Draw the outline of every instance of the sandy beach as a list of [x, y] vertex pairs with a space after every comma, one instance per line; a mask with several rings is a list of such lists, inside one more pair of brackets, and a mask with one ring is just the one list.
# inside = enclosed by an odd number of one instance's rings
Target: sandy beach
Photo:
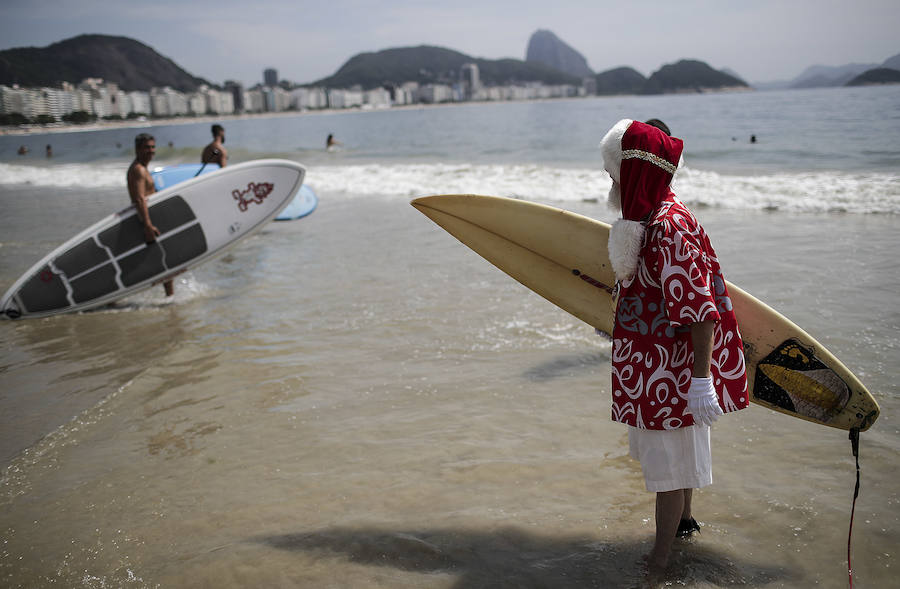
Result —
[[[61, 122], [44, 125], [0, 126], [0, 135], [33, 135], [98, 131], [114, 129], [136, 129], [160, 126], [221, 123], [225, 124], [231, 121], [239, 121], [278, 118], [292, 118], [319, 115], [339, 115], [343, 114], [383, 112], [387, 110], [396, 111], [427, 109], [435, 108], [476, 107], [485, 103], [467, 103], [416, 104], [374, 108], [370, 106], [357, 107], [344, 109], [291, 110], [278, 112], [238, 113], [217, 115], [147, 118], [127, 120], [99, 120], [89, 123], [80, 124]], [[546, 102], [552, 99], [537, 99], [525, 101], [516, 101], [520, 103], [535, 103]], [[563, 101], [580, 100], [579, 98], [559, 98], [552, 101]]]
[[237, 120], [248, 120], [278, 117], [293, 117], [334, 112], [335, 111], [294, 111], [259, 113], [230, 114], [218, 116], [209, 115], [205, 116], [149, 118], [125, 120], [100, 120], [89, 123], [80, 124], [68, 123], [59, 123], [44, 125], [32, 125], [12, 127], [0, 127], [0, 135], [34, 135], [81, 132], [90, 132], [114, 129], [128, 129], [151, 128], [157, 126], [184, 125], [200, 123], [212, 123]]

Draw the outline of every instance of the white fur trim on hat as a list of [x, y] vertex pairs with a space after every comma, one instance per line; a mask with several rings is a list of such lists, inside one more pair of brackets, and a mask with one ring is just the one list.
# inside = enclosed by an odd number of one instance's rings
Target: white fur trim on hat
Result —
[[623, 219], [619, 219], [613, 223], [610, 233], [608, 243], [609, 257], [617, 280], [622, 281], [632, 278], [636, 270], [645, 232], [645, 226], [640, 222]]
[[619, 213], [622, 213], [621, 193], [621, 188], [618, 182], [613, 181], [607, 199], [607, 206], [611, 209]]
[[604, 168], [615, 182], [620, 182], [620, 171], [622, 159], [622, 140], [626, 131], [634, 121], [630, 119], [622, 119], [613, 126], [606, 134], [602, 140], [600, 146], [604, 164]]

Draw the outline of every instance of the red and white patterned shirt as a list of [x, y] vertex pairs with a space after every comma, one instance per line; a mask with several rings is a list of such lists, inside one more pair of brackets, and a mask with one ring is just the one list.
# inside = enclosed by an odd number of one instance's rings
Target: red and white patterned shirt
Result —
[[724, 279], [714, 250], [705, 232], [695, 217], [674, 194], [669, 193], [649, 219], [637, 266], [632, 278], [621, 282], [613, 337], [612, 370], [612, 420], [643, 429], [676, 429], [693, 425], [693, 417], [685, 412], [693, 365], [690, 324], [707, 320], [715, 321], [711, 373], [721, 408], [726, 412], [746, 408], [749, 402], [742, 342]]

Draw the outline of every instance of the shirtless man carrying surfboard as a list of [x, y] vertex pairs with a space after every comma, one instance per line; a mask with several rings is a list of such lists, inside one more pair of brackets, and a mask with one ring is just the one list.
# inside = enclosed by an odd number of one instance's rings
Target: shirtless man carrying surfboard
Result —
[[224, 147], [225, 137], [225, 130], [221, 125], [215, 124], [210, 128], [213, 136], [213, 141], [204, 148], [201, 157], [201, 164], [217, 163], [222, 169], [227, 165], [227, 151]]
[[[147, 200], [155, 191], [155, 186], [148, 168], [149, 163], [155, 155], [155, 140], [153, 136], [145, 133], [141, 133], [135, 137], [135, 159], [130, 166], [127, 173], [127, 183], [129, 195], [139, 218], [143, 224], [145, 241], [149, 244], [155, 241], [160, 232], [152, 223], [147, 205]], [[167, 296], [172, 296], [174, 292], [173, 280], [169, 279], [163, 283]]]

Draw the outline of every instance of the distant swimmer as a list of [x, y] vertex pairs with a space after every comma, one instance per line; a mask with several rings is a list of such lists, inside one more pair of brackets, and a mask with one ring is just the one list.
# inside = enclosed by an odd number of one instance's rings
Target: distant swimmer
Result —
[[46, 157], [50, 158], [53, 155], [52, 150], [52, 146], [49, 144], [47, 144], [46, 147]]
[[26, 155], [29, 151], [28, 147], [24, 145], [21, 145], [18, 149], [17, 151], [18, 155]]
[[225, 130], [221, 125], [213, 124], [211, 129], [213, 141], [204, 148], [201, 157], [201, 164], [217, 163], [222, 169], [226, 166], [228, 156], [227, 151], [224, 147], [225, 139]]
[[[149, 244], [156, 241], [156, 237], [160, 234], [159, 230], [152, 224], [146, 200], [156, 191], [153, 180], [147, 166], [155, 155], [156, 144], [154, 136], [145, 133], [141, 133], [135, 137], [135, 158], [127, 171], [127, 185], [130, 198], [137, 212], [137, 216], [143, 225], [145, 242]], [[172, 296], [174, 292], [173, 280], [169, 279], [164, 282], [166, 296]]]
[[757, 141], [756, 135], [751, 135], [750, 139], [750, 143], [756, 143]]
[[332, 150], [341, 145], [343, 144], [334, 138], [333, 134], [329, 134], [326, 140], [326, 150]]

